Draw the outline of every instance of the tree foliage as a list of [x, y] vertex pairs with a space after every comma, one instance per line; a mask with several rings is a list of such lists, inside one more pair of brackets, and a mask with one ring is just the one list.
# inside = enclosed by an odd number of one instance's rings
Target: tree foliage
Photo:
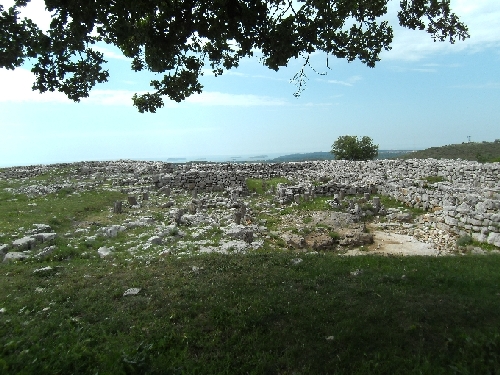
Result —
[[[237, 66], [243, 57], [253, 56], [255, 50], [262, 54], [262, 64], [274, 70], [286, 66], [291, 59], [303, 57], [306, 68], [309, 54], [318, 51], [350, 61], [358, 60], [373, 68], [382, 50], [389, 50], [393, 35], [392, 27], [381, 18], [387, 13], [387, 0], [303, 0], [299, 2], [290, 0], [96, 0], [71, 1], [63, 0], [45, 0], [46, 9], [53, 15], [49, 31], [43, 32], [29, 19], [19, 17], [20, 8], [25, 7], [30, 0], [16, 0], [13, 7], [6, 9], [0, 4], [0, 67], [11, 69], [18, 67], [28, 58], [34, 58], [33, 71], [37, 77], [32, 89], [40, 91], [60, 91], [76, 102], [89, 95], [89, 90], [98, 83], [107, 81], [109, 74], [104, 68], [103, 54], [92, 48], [95, 43], [104, 42], [118, 47], [126, 57], [131, 58], [131, 68], [135, 71], [147, 70], [164, 76], [151, 81], [152, 92], [134, 96], [134, 105], [142, 112], [154, 112], [163, 105], [163, 96], [179, 102], [194, 93], [200, 93], [203, 88], [199, 81], [204, 66], [208, 65], [216, 75]], [[451, 10], [449, 0], [402, 0], [398, 14], [400, 24], [406, 28], [426, 30], [436, 40], [453, 42], [469, 37], [467, 28]], [[299, 93], [303, 88], [304, 68], [295, 77]]]
[[374, 145], [372, 139], [367, 136], [363, 136], [361, 139], [356, 136], [351, 136], [347, 135], [345, 136], [341, 136], [336, 140], [332, 146], [331, 154], [334, 154], [337, 160], [372, 160], [378, 156], [378, 145]]

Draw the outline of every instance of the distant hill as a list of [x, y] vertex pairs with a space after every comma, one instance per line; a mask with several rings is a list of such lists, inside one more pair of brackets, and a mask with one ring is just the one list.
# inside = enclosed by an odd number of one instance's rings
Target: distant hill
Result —
[[439, 147], [433, 147], [423, 150], [412, 152], [412, 153], [400, 156], [399, 158], [404, 159], [416, 158], [419, 159], [429, 158], [442, 159], [458, 159], [485, 162], [493, 162], [495, 161], [500, 162], [500, 140], [496, 140], [495, 142], [474, 142], [458, 144], [447, 145]]
[[[266, 160], [266, 162], [276, 163], [279, 162], [293, 162], [306, 161], [329, 160], [334, 160], [335, 156], [329, 152], [313, 152], [311, 153], [299, 153], [286, 155], [275, 158], [274, 159]], [[383, 159], [396, 158], [407, 154], [413, 152], [409, 150], [379, 150], [379, 154], [377, 159]]]

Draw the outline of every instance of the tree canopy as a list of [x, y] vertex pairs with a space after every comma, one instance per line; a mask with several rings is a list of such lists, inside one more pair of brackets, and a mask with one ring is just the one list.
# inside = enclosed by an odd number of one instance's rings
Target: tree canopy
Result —
[[[87, 0], [78, 1], [45, 0], [46, 9], [53, 15], [49, 30], [41, 31], [33, 21], [19, 16], [20, 8], [25, 7], [30, 0], [16, 0], [13, 7], [6, 9], [0, 4], [0, 67], [11, 69], [21, 66], [28, 58], [34, 59], [33, 71], [36, 78], [33, 89], [42, 92], [59, 90], [75, 101], [88, 96], [92, 87], [107, 80], [110, 74], [103, 66], [105, 62], [103, 54], [92, 47], [96, 42], [103, 42], [117, 46], [126, 57], [132, 58], [131, 67], [134, 71], [146, 70], [161, 74], [163, 78], [151, 80], [152, 92], [133, 96], [133, 102], [140, 112], [154, 112], [163, 105], [163, 96], [178, 102], [195, 93], [201, 93], [203, 87], [199, 81], [204, 66], [208, 65], [216, 75], [237, 66], [243, 57], [253, 56], [257, 50], [262, 56], [262, 64], [274, 70], [287, 65], [291, 59], [303, 57], [307, 66], [309, 54], [318, 51], [350, 61], [359, 60], [370, 67], [374, 67], [382, 50], [389, 50], [393, 35], [392, 27], [382, 18], [387, 12], [387, 0], [217, 0], [208, 1], [192, 0]], [[435, 41], [448, 40], [452, 43], [468, 38], [468, 29], [451, 10], [449, 0], [401, 0], [398, 15], [399, 24], [410, 29], [427, 30]], [[303, 70], [295, 76], [301, 93]]]
[[331, 154], [332, 152], [337, 160], [372, 160], [378, 156], [378, 145], [374, 145], [372, 140], [369, 136], [364, 136], [360, 139], [359, 137], [346, 135], [347, 136], [341, 136], [336, 140], [332, 146]]

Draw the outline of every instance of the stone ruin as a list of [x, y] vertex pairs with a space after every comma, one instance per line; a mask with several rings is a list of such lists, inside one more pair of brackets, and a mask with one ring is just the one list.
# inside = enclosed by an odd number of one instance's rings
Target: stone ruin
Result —
[[[144, 187], [167, 195], [174, 190], [186, 190], [192, 192], [194, 198], [201, 192], [227, 192], [235, 202], [240, 197], [252, 194], [245, 183], [248, 178], [258, 179], [285, 178], [295, 183], [278, 185], [274, 192], [277, 201], [285, 205], [318, 196], [330, 196], [338, 202], [348, 195], [361, 194], [379, 194], [394, 198], [406, 206], [423, 209], [427, 212], [419, 218], [421, 224], [459, 235], [471, 235], [475, 240], [500, 246], [500, 163], [481, 163], [459, 160], [412, 159], [408, 160], [379, 160], [363, 162], [349, 161], [319, 161], [276, 163], [195, 163], [177, 164], [158, 162], [124, 160], [109, 162], [84, 162], [54, 165], [58, 167], [69, 168], [73, 176], [86, 176], [88, 182], [83, 183], [98, 186], [110, 180], [125, 193], [133, 191], [139, 185], [145, 195]], [[0, 178], [31, 178], [46, 172], [55, 166], [34, 166], [0, 169]], [[49, 193], [65, 187], [64, 185], [26, 187], [24, 193], [33, 195]], [[237, 211], [235, 221], [241, 220], [242, 213]], [[436, 177], [441, 182], [430, 182], [429, 177]]]

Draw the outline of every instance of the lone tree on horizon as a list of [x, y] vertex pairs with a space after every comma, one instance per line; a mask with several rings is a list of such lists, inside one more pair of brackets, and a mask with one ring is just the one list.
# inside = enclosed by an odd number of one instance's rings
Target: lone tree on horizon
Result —
[[348, 160], [363, 161], [375, 159], [378, 155], [378, 145], [374, 145], [372, 139], [367, 136], [363, 136], [361, 139], [356, 136], [351, 136], [347, 135], [345, 136], [341, 136], [336, 140], [332, 146], [331, 154], [334, 154], [337, 160]]
[[[305, 70], [309, 65], [309, 56], [316, 51], [325, 52], [328, 67], [328, 57], [332, 56], [350, 61], [358, 60], [370, 67], [374, 67], [382, 50], [390, 50], [394, 30], [383, 18], [387, 13], [387, 0], [216, 0], [208, 1], [186, 0], [182, 1], [162, 0], [105, 0], [77, 1], [45, 0], [46, 9], [52, 17], [49, 30], [44, 32], [30, 19], [19, 19], [20, 9], [28, 4], [30, 0], [15, 0], [15, 5], [7, 10], [0, 4], [0, 68], [15, 69], [29, 59], [36, 79], [32, 89], [40, 92], [59, 91], [74, 101], [87, 97], [94, 86], [108, 80], [109, 72], [102, 67], [105, 62], [102, 53], [91, 47], [100, 41], [118, 47], [125, 56], [131, 59], [131, 69], [135, 71], [146, 70], [164, 75], [151, 81], [152, 92], [133, 96], [133, 102], [140, 112], [154, 112], [164, 105], [163, 96], [179, 103], [194, 93], [201, 93], [203, 87], [198, 80], [207, 64], [216, 76], [238, 65], [241, 59], [259, 53], [261, 62], [269, 68], [277, 71], [292, 59], [304, 58], [303, 68], [292, 78], [298, 87], [296, 97], [305, 88]], [[452, 43], [469, 38], [468, 29], [451, 10], [450, 0], [402, 0], [397, 16], [401, 26], [411, 29], [426, 30], [436, 42], [448, 40]]]

